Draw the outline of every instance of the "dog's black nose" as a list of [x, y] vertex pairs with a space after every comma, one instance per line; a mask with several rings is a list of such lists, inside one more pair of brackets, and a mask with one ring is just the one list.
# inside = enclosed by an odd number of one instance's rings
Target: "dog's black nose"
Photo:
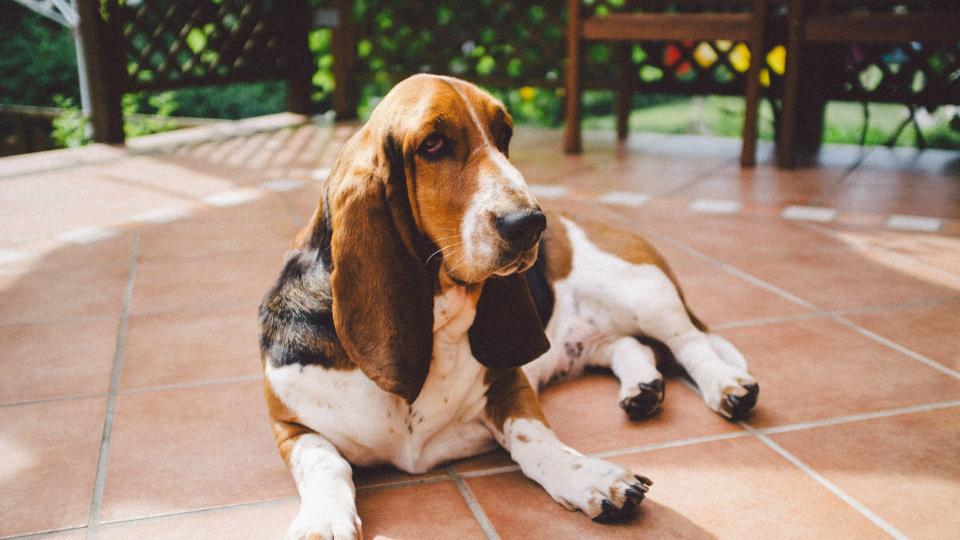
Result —
[[529, 211], [510, 212], [497, 217], [495, 221], [496, 227], [500, 234], [511, 246], [520, 251], [528, 249], [539, 239], [540, 235], [546, 228], [546, 216], [538, 209]]

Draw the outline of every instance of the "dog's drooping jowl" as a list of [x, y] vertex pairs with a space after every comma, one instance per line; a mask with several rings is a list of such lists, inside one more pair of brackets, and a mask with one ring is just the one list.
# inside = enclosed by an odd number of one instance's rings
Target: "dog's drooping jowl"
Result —
[[264, 299], [260, 312], [265, 391], [279, 452], [289, 467], [301, 496], [301, 509], [287, 532], [291, 538], [358, 538], [360, 534], [351, 465], [391, 464], [410, 473], [421, 473], [445, 462], [503, 446], [526, 476], [540, 484], [557, 502], [601, 522], [628, 518], [651, 484], [647, 478], [609, 462], [580, 454], [557, 439], [540, 410], [536, 390], [548, 381], [577, 374], [590, 365], [610, 368], [620, 381], [620, 404], [633, 419], [651, 414], [663, 400], [663, 384], [649, 340], [662, 342], [696, 383], [708, 407], [729, 418], [741, 418], [755, 405], [758, 388], [742, 356], [728, 341], [710, 332], [688, 311], [676, 280], [659, 254], [640, 237], [575, 214], [545, 213], [508, 157], [512, 120], [502, 104], [479, 88], [454, 78], [418, 75], [399, 83], [378, 105], [366, 125], [345, 144], [327, 181], [315, 213], [288, 253], [278, 281]]

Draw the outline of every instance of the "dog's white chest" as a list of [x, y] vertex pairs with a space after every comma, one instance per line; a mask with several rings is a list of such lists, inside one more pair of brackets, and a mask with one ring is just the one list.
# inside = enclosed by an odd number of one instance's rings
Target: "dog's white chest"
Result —
[[492, 443], [492, 436], [480, 421], [485, 403], [484, 369], [471, 354], [467, 333], [474, 316], [474, 308], [461, 290], [454, 289], [435, 299], [433, 356], [428, 376], [420, 394], [413, 404], [408, 404], [401, 398], [382, 390], [359, 370], [337, 370], [314, 366], [291, 365], [277, 368], [268, 364], [266, 374], [277, 396], [307, 426], [329, 440], [351, 464], [365, 465], [388, 462], [408, 472], [422, 472], [441, 462], [476, 453], [485, 449]]

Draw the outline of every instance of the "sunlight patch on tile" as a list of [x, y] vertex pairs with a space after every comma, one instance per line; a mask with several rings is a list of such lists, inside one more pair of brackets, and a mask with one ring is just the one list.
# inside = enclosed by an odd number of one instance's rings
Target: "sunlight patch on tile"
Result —
[[937, 232], [942, 228], [943, 220], [938, 218], [907, 215], [893, 214], [885, 221], [888, 228], [907, 231]]
[[829, 222], [835, 219], [837, 212], [835, 208], [800, 206], [792, 205], [785, 208], [781, 215], [782, 219], [804, 221], [825, 222]]
[[253, 201], [262, 197], [262, 193], [253, 189], [235, 189], [214, 194], [203, 198], [202, 200], [209, 205], [222, 207], [233, 206]]
[[55, 239], [65, 243], [82, 244], [88, 244], [116, 236], [119, 232], [114, 229], [104, 227], [93, 226], [89, 227], [84, 227], [68, 230], [54, 237]]
[[603, 203], [623, 206], [638, 207], [647, 203], [651, 197], [647, 194], [625, 191], [611, 191], [600, 196], [597, 200]]
[[739, 201], [720, 199], [698, 198], [693, 201], [688, 207], [689, 211], [693, 212], [715, 214], [735, 214], [741, 212], [742, 205]]
[[569, 193], [569, 188], [565, 186], [536, 184], [530, 184], [529, 188], [532, 194], [536, 197], [547, 199], [563, 197]]
[[269, 181], [260, 184], [260, 188], [270, 191], [277, 192], [287, 192], [295, 190], [303, 186], [304, 182], [292, 179], [277, 179]]
[[0, 264], [5, 264], [15, 262], [22, 261], [29, 258], [30, 254], [25, 253], [13, 250], [0, 249]]
[[135, 215], [131, 217], [131, 221], [158, 224], [167, 223], [187, 217], [191, 214], [190, 208], [184, 205], [170, 205], [143, 212]]

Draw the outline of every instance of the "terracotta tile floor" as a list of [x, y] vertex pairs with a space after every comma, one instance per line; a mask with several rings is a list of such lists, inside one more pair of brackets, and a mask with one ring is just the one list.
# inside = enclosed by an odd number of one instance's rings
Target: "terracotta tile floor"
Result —
[[[729, 423], [706, 409], [695, 390], [681, 378], [668, 379], [664, 408], [652, 419], [631, 423], [616, 405], [617, 382], [595, 373], [544, 390], [541, 402], [560, 439], [586, 453], [608, 457], [656, 480], [635, 522], [604, 527], [563, 509], [519, 472], [502, 450], [413, 477], [385, 467], [355, 471], [360, 513], [369, 538], [798, 538], [957, 537], [960, 488], [960, 153], [825, 147], [819, 167], [784, 172], [765, 163], [745, 171], [736, 164], [736, 140], [637, 134], [619, 148], [608, 132], [588, 135], [586, 153], [576, 158], [559, 154], [559, 131], [520, 128], [511, 154], [545, 205], [588, 213], [643, 232], [670, 260], [696, 312], [744, 352], [763, 388], [756, 413], [745, 423]], [[101, 146], [0, 160], [0, 525], [0, 538], [278, 538], [297, 511], [297, 492], [273, 445], [262, 397], [255, 313], [260, 298], [279, 270], [285, 247], [313, 210], [320, 183], [353, 126], [295, 126], [282, 118], [134, 141], [126, 150]], [[819, 216], [819, 220], [784, 220], [786, 214]]]

